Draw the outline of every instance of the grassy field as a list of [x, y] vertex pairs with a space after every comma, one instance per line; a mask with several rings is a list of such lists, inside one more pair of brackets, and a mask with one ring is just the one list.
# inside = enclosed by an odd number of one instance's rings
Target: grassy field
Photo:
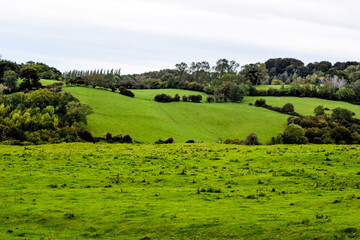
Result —
[[121, 133], [129, 133], [135, 140], [152, 143], [160, 138], [165, 139], [170, 137], [174, 138], [176, 142], [184, 142], [190, 139], [207, 142], [215, 142], [220, 138], [234, 137], [244, 139], [251, 131], [255, 131], [258, 135], [260, 140], [265, 143], [278, 132], [282, 132], [286, 125], [286, 120], [288, 116], [264, 109], [254, 107], [244, 103], [239, 104], [235, 103], [186, 103], [182, 102], [164, 103], [159, 103], [152, 100], [155, 95], [159, 93], [165, 93], [173, 95], [178, 92], [180, 96], [200, 93], [181, 90], [132, 90], [135, 94], [135, 98], [131, 98], [107, 91], [98, 89], [79, 87], [67, 87], [64, 89], [80, 99], [80, 101], [88, 104], [94, 109], [94, 114], [88, 117], [88, 128], [97, 136], [103, 136], [105, 132], [109, 131], [114, 134]]
[[[254, 87], [259, 90], [268, 90], [269, 88], [278, 89], [279, 89], [283, 86], [281, 85], [259, 85]], [[288, 87], [286, 84], [285, 87]]]
[[43, 86], [46, 86], [57, 82], [61, 82], [56, 80], [41, 79], [40, 82], [41, 82]]
[[360, 174], [359, 170], [360, 146], [313, 145], [295, 146], [258, 146], [254, 147], [212, 144], [180, 145], [135, 145], [85, 144], [68, 144], [33, 146], [0, 146], [0, 239], [232, 239], [343, 239], [360, 237], [360, 191]]
[[[313, 111], [316, 106], [321, 105], [330, 109], [335, 109], [333, 108], [339, 107], [346, 108], [352, 111], [356, 114], [355, 117], [360, 118], [360, 105], [356, 105], [345, 102], [339, 101], [334, 101], [322, 99], [312, 98], [287, 97], [286, 97], [245, 97], [243, 103], [254, 103], [257, 99], [261, 98], [265, 99], [267, 104], [272, 106], [281, 107], [287, 103], [291, 103], [294, 105], [295, 111], [303, 115], [314, 115]], [[331, 114], [331, 110], [327, 113]]]

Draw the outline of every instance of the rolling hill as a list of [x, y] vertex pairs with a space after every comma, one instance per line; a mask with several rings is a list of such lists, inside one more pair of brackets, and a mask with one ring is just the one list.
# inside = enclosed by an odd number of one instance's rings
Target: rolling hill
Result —
[[[275, 135], [283, 131], [286, 125], [286, 121], [289, 116], [261, 108], [250, 106], [249, 103], [254, 103], [259, 97], [245, 97], [241, 103], [207, 103], [205, 99], [207, 94], [190, 91], [174, 89], [132, 90], [135, 94], [135, 98], [131, 98], [106, 90], [81, 87], [65, 87], [65, 90], [71, 93], [85, 103], [89, 104], [95, 112], [88, 117], [88, 128], [96, 136], [102, 136], [108, 131], [114, 134], [130, 134], [136, 141], [151, 143], [159, 139], [173, 137], [176, 142], [184, 142], [190, 139], [201, 142], [215, 142], [229, 137], [243, 139], [252, 131], [256, 132], [261, 142], [266, 143]], [[280, 107], [288, 102], [293, 103], [297, 112], [304, 115], [312, 114], [314, 107], [321, 104], [331, 109], [337, 107], [345, 107], [355, 112], [358, 117], [360, 113], [360, 106], [342, 102], [308, 98], [284, 97], [264, 97], [268, 104]], [[158, 103], [153, 100], [156, 94], [164, 93], [174, 96], [177, 92], [180, 96], [194, 94], [200, 94], [204, 97], [202, 103], [179, 102], [165, 103]]]

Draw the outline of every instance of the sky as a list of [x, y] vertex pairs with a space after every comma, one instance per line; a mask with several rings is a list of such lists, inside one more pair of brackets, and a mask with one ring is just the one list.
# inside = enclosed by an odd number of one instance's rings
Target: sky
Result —
[[224, 58], [237, 61], [241, 65], [258, 62], [265, 62], [268, 58], [285, 57], [293, 57], [301, 60], [305, 63], [326, 60], [333, 62], [342, 61], [360, 61], [360, 1], [355, 0], [222, 0], [70, 0], [2, 0], [0, 11], [0, 54], [3, 59], [8, 59], [19, 63], [28, 61], [43, 62], [62, 71], [77, 69], [81, 70], [121, 68], [123, 74], [137, 73], [168, 68], [174, 68], [176, 63], [187, 62], [208, 61], [213, 66], [219, 58]]

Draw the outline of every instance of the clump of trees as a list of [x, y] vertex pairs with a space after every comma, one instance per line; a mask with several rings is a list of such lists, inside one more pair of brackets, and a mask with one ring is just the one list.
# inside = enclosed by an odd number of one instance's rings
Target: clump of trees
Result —
[[[124, 137], [122, 134], [118, 134], [114, 136], [110, 132], [106, 132], [108, 133], [105, 133], [105, 139], [102, 140], [105, 140], [109, 143], [133, 143], [133, 141], [129, 134], [125, 134]], [[99, 138], [96, 140], [98, 141], [103, 139]]]
[[160, 102], [166, 103], [167, 102], [179, 102], [180, 100], [180, 96], [177, 94], [173, 97], [170, 96], [165, 94], [159, 94], [155, 96], [155, 101]]
[[185, 96], [185, 94], [182, 98], [182, 99], [184, 102], [188, 102], [188, 101], [196, 103], [200, 103], [202, 99], [202, 97], [199, 93], [199, 95], [193, 95]]
[[154, 143], [157, 144], [171, 144], [175, 143], [174, 139], [171, 137], [165, 140], [162, 140], [160, 139]]
[[120, 86], [119, 89], [121, 95], [124, 95], [129, 97], [133, 97], [135, 96], [133, 92], [129, 90], [122, 86]]
[[257, 99], [254, 104], [257, 107], [261, 107], [278, 112], [287, 114], [295, 116], [300, 116], [300, 114], [296, 113], [294, 107], [295, 106], [291, 103], [287, 103], [282, 106], [284, 107], [272, 107], [271, 105], [267, 105], [265, 99], [261, 98], [262, 99]]
[[331, 115], [326, 115], [323, 106], [317, 106], [314, 110], [316, 116], [310, 116], [290, 117], [288, 120], [288, 125], [283, 134], [280, 134], [272, 139], [271, 143], [276, 144], [303, 144], [307, 143], [320, 144], [349, 144], [353, 143], [356, 144], [360, 143], [360, 120], [356, 118], [353, 118], [353, 113], [347, 109], [343, 108], [334, 108]]
[[255, 132], [250, 132], [252, 133], [249, 133], [245, 140], [241, 140], [237, 138], [227, 138], [224, 142], [225, 144], [229, 144], [246, 145], [261, 145]]
[[79, 100], [68, 93], [63, 91], [59, 92], [53, 92], [46, 89], [41, 89], [27, 93], [19, 92], [8, 95], [0, 95], [0, 142], [11, 144], [19, 144], [23, 143], [28, 144], [54, 143], [63, 142], [70, 142], [86, 140], [87, 141], [92, 140], [92, 135], [81, 125], [87, 123], [87, 116], [93, 112], [88, 105], [80, 103]]

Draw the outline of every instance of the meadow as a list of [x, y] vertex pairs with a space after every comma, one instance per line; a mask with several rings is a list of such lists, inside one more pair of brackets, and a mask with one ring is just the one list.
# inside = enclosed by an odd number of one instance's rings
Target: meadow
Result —
[[176, 142], [184, 142], [190, 139], [197, 141], [211, 142], [213, 143], [222, 138], [234, 137], [244, 139], [250, 132], [254, 131], [258, 134], [260, 141], [266, 142], [278, 132], [282, 132], [286, 125], [286, 120], [288, 116], [264, 109], [251, 106], [247, 104], [229, 103], [209, 103], [205, 102], [199, 103], [183, 102], [161, 103], [156, 102], [152, 99], [156, 94], [163, 93], [170, 93], [172, 96], [179, 92], [179, 96], [200, 93], [191, 91], [162, 89], [160, 90], [131, 90], [135, 93], [135, 98], [128, 97], [109, 91], [98, 89], [79, 87], [66, 87], [64, 89], [80, 99], [81, 102], [89, 104], [94, 109], [94, 114], [88, 116], [88, 129], [93, 132], [95, 136], [103, 136], [108, 130], [114, 134], [123, 133], [129, 133], [135, 140], [143, 142], [153, 143], [159, 139], [166, 139], [170, 137], [174, 138]]
[[[158, 140], [173, 137], [176, 142], [184, 142], [191, 139], [196, 141], [214, 143], [221, 139], [232, 138], [244, 139], [250, 132], [254, 131], [265, 145], [272, 137], [284, 130], [289, 116], [265, 109], [248, 105], [260, 98], [266, 99], [267, 104], [280, 107], [289, 102], [294, 104], [296, 112], [305, 115], [312, 115], [315, 107], [321, 104], [330, 109], [337, 107], [345, 107], [356, 113], [356, 117], [360, 115], [360, 106], [344, 102], [310, 98], [284, 97], [245, 97], [241, 103], [206, 103], [206, 94], [197, 92], [176, 89], [132, 90], [136, 98], [130, 98], [107, 90], [81, 87], [65, 87], [63, 88], [81, 100], [79, 101], [89, 104], [95, 112], [88, 117], [88, 128], [97, 136], [103, 136], [107, 132], [129, 134], [136, 140], [141, 142], [152, 143]], [[154, 101], [154, 97], [162, 92], [174, 96], [177, 92], [180, 96], [194, 94], [200, 94], [204, 97], [201, 103], [180, 102], [160, 103]]]
[[237, 146], [233, 145], [211, 144], [137, 145], [74, 143], [67, 144], [32, 146], [0, 146], [0, 239], [232, 239], [344, 239], [360, 237], [360, 191], [360, 146], [320, 145]]

